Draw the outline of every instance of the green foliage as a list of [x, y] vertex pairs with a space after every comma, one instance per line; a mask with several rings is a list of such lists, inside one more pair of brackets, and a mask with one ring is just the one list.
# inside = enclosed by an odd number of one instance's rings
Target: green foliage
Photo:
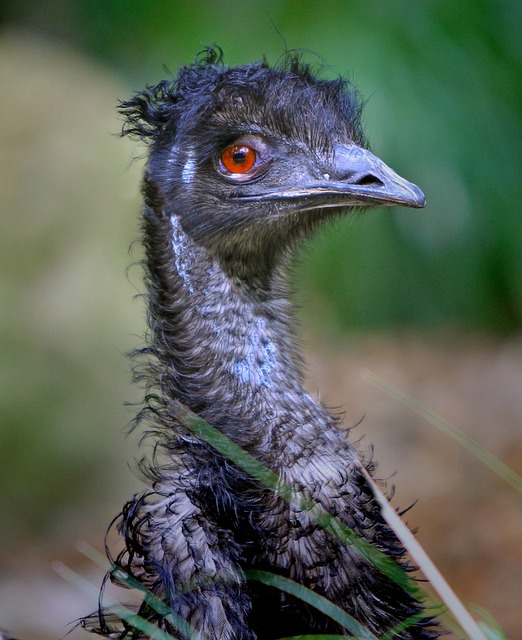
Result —
[[6, 91], [2, 101], [4, 117], [0, 124], [2, 185], [0, 189], [0, 352], [0, 467], [3, 471], [0, 548], [6, 551], [22, 537], [38, 536], [62, 525], [71, 505], [82, 503], [87, 515], [90, 507], [103, 512], [119, 484], [121, 492], [130, 451], [122, 451], [122, 431], [132, 415], [122, 405], [133, 398], [128, 388], [128, 363], [122, 354], [139, 342], [132, 334], [143, 335], [142, 309], [131, 301], [135, 292], [123, 275], [129, 261], [128, 246], [136, 234], [140, 168], [127, 169], [131, 150], [125, 143], [117, 144], [110, 132], [117, 131], [119, 123], [113, 110], [114, 93], [122, 91], [80, 58], [20, 34], [4, 34], [0, 40], [0, 78]]
[[247, 62], [265, 53], [274, 61], [286, 47], [304, 49], [309, 60], [327, 64], [325, 75], [349, 74], [369, 99], [366, 112], [367, 127], [376, 152], [400, 173], [419, 184], [427, 194], [428, 208], [421, 212], [395, 210], [379, 212], [327, 232], [323, 244], [313, 246], [303, 260], [301, 276], [309, 316], [327, 316], [336, 327], [379, 329], [404, 326], [447, 326], [509, 332], [519, 329], [522, 318], [522, 217], [519, 210], [522, 194], [520, 141], [522, 137], [522, 59], [519, 36], [522, 14], [519, 3], [465, 0], [456, 4], [447, 0], [423, 2], [378, 0], [370, 3], [336, 0], [324, 5], [308, 0], [276, 0], [244, 3], [204, 0], [185, 3], [170, 0], [121, 2], [117, 0], [47, 0], [37, 4], [7, 1], [6, 15], [68, 40], [113, 67], [137, 88], [164, 75], [163, 64], [174, 71], [181, 64], [189, 62], [203, 45], [216, 42], [223, 47], [228, 64]]

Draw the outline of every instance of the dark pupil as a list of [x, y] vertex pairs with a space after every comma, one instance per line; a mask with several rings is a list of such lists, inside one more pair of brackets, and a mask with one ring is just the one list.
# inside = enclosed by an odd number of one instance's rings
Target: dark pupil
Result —
[[246, 151], [242, 149], [239, 149], [233, 153], [233, 162], [236, 164], [242, 164], [245, 162], [246, 158]]

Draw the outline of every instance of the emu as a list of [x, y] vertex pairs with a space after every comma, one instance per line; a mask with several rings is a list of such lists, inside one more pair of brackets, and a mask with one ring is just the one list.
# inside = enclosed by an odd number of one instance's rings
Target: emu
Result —
[[[148, 303], [148, 341], [140, 356], [140, 370], [148, 389], [139, 419], [146, 420], [156, 439], [155, 455], [144, 466], [151, 487], [126, 504], [117, 522], [124, 548], [114, 560], [113, 580], [125, 573], [152, 592], [205, 640], [265, 640], [312, 633], [349, 634], [340, 624], [301, 599], [270, 586], [246, 579], [249, 570], [269, 571], [313, 590], [350, 614], [375, 635], [381, 635], [417, 614], [417, 618], [394, 636], [402, 640], [438, 638], [438, 628], [415, 593], [398, 585], [352, 546], [339, 540], [312, 518], [311, 509], [284, 499], [272, 486], [268, 488], [189, 429], [179, 418], [180, 402], [276, 474], [281, 480], [409, 571], [402, 546], [384, 520], [362, 468], [373, 471], [339, 427], [340, 420], [304, 389], [301, 361], [294, 338], [287, 276], [295, 247], [328, 220], [374, 206], [424, 207], [425, 199], [420, 189], [395, 173], [369, 150], [361, 125], [361, 102], [355, 89], [344, 79], [323, 80], [294, 53], [274, 67], [263, 61], [240, 67], [225, 67], [220, 49], [212, 46], [180, 70], [176, 78], [145, 89], [120, 107], [127, 121], [122, 132], [148, 144], [148, 156], [142, 188], [145, 203], [142, 223]], [[149, 636], [100, 609], [93, 631], [110, 638], [140, 638]], [[145, 601], [139, 612], [143, 618], [183, 640], [191, 636]]]

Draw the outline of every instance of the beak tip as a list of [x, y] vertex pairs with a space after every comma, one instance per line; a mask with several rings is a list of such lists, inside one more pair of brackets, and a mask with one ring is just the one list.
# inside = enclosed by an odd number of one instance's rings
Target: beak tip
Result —
[[411, 188], [406, 201], [405, 205], [412, 208], [424, 208], [426, 205], [426, 198], [423, 192], [420, 188], [415, 185], [410, 183]]

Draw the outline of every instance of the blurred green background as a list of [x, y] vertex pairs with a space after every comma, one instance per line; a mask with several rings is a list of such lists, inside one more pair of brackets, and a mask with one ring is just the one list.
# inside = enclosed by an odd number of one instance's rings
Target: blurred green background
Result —
[[302, 319], [313, 335], [341, 343], [348, 334], [421, 334], [461, 336], [478, 333], [506, 342], [519, 334], [522, 320], [522, 4], [514, 0], [397, 0], [265, 1], [155, 0], [4, 0], [0, 8], [0, 71], [3, 115], [0, 125], [1, 201], [0, 270], [0, 467], [2, 476], [0, 558], [7, 573], [20, 562], [20, 553], [61, 557], [73, 538], [100, 535], [100, 529], [139, 484], [126, 465], [136, 455], [136, 441], [121, 436], [133, 413], [123, 403], [139, 399], [139, 391], [131, 388], [125, 351], [142, 343], [143, 302], [132, 298], [141, 291], [139, 267], [124, 273], [128, 264], [139, 259], [139, 248], [128, 254], [128, 247], [137, 234], [141, 148], [116, 136], [122, 125], [114, 111], [117, 101], [175, 71], [209, 43], [220, 44], [228, 64], [242, 64], [265, 55], [275, 62], [285, 49], [302, 49], [308, 62], [325, 66], [324, 76], [348, 75], [368, 99], [364, 122], [375, 153], [426, 192], [428, 206], [424, 211], [384, 210], [330, 227], [303, 253], [296, 272]]
[[164, 77], [163, 65], [175, 71], [180, 64], [189, 62], [204, 44], [219, 42], [230, 64], [245, 63], [264, 54], [275, 61], [285, 46], [309, 51], [309, 60], [328, 65], [327, 75], [350, 74], [368, 100], [366, 123], [375, 149], [394, 167], [424, 187], [429, 203], [428, 211], [406, 214], [382, 212], [342, 233], [331, 231], [327, 246], [317, 248], [307, 260], [304, 269], [306, 286], [325, 303], [334, 321], [343, 328], [384, 328], [405, 325], [473, 327], [505, 332], [518, 330], [522, 317], [522, 298], [521, 133], [522, 88], [521, 75], [520, 2], [502, 1], [352, 2], [345, 0], [322, 3], [274, 0], [270, 2], [207, 2], [82, 0], [6, 2], [5, 18], [25, 23], [33, 33], [55, 38], [83, 52], [117, 75], [134, 89]]

